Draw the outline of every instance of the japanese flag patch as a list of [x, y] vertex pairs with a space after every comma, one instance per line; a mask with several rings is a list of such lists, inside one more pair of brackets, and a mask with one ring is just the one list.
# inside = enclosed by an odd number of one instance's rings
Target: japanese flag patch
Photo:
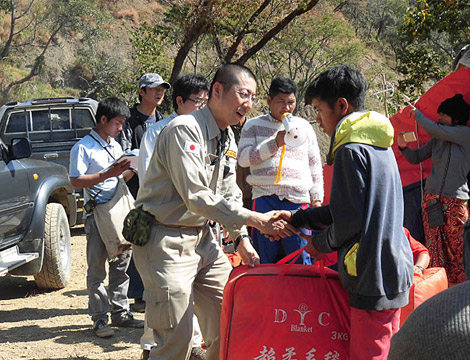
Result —
[[184, 151], [190, 153], [198, 153], [200, 149], [200, 144], [190, 141], [186, 141], [185, 144]]

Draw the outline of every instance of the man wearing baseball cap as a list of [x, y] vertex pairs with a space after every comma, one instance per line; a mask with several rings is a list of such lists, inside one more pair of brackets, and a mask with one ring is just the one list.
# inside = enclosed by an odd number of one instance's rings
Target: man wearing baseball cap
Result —
[[[167, 82], [157, 73], [147, 73], [140, 78], [138, 91], [139, 95], [139, 103], [134, 105], [130, 110], [131, 116], [125, 121], [122, 131], [116, 140], [117, 140], [125, 153], [131, 150], [140, 148], [140, 143], [147, 126], [158, 121], [163, 119], [163, 116], [157, 109], [163, 102], [166, 90], [170, 89], [171, 85]], [[128, 294], [128, 298], [134, 298], [133, 311], [138, 312], [145, 312], [145, 303], [142, 299], [143, 293], [143, 285], [139, 274], [136, 269], [132, 257], [127, 272], [130, 278]], [[139, 181], [137, 169], [133, 169], [134, 175], [127, 183], [129, 190], [135, 199], [139, 188]]]
[[[142, 137], [147, 125], [163, 119], [163, 116], [157, 109], [163, 102], [166, 90], [170, 89], [171, 85], [167, 82], [157, 73], [147, 73], [140, 78], [138, 91], [139, 95], [139, 103], [134, 105], [131, 109], [131, 116], [124, 125], [123, 130], [118, 140], [124, 152], [139, 148]], [[133, 193], [134, 197], [137, 195]]]

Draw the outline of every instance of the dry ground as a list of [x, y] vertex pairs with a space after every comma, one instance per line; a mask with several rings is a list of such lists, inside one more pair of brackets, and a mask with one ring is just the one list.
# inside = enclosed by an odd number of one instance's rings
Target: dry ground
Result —
[[[83, 225], [72, 229], [72, 253], [73, 259], [71, 280], [67, 288], [59, 291], [42, 291], [37, 288], [32, 277], [16, 277], [8, 276], [0, 277], [0, 360], [33, 359], [42, 360], [77, 359], [84, 360], [107, 359], [120, 360], [139, 359], [141, 353], [139, 342], [142, 329], [115, 328], [115, 334], [113, 338], [101, 339], [96, 337], [91, 327], [91, 321], [87, 313], [86, 272], [86, 239], [84, 234]], [[143, 318], [142, 314], [137, 314], [138, 318]]]
[[[14, 277], [8, 276], [0, 277], [0, 360], [32, 359], [37, 360], [52, 360], [71, 359], [90, 360], [101, 359], [124, 360], [139, 359], [141, 353], [139, 341], [142, 330], [138, 329], [130, 329], [116, 328], [114, 337], [106, 339], [97, 338], [91, 328], [91, 320], [87, 314], [86, 273], [86, 242], [83, 226], [79, 226], [72, 229], [72, 253], [73, 259], [71, 280], [67, 288], [59, 291], [42, 291], [37, 288], [32, 277]], [[329, 140], [324, 133], [314, 126], [318, 139], [320, 149], [323, 157], [328, 152]], [[140, 319], [144, 317], [140, 314], [136, 314]]]

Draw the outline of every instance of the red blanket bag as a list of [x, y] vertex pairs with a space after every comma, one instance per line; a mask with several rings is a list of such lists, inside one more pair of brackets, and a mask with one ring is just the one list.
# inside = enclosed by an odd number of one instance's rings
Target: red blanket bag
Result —
[[300, 254], [302, 249], [297, 252], [289, 255], [276, 264], [262, 264], [255, 267], [241, 266], [233, 270], [224, 290], [221, 321], [221, 339], [220, 360], [274, 360], [295, 359], [299, 360], [326, 359], [339, 359], [344, 360], [349, 358], [349, 341], [350, 319], [347, 293], [342, 287], [337, 272], [322, 266], [290, 264], [285, 263]]
[[409, 300], [409, 304], [401, 309], [400, 325], [402, 325], [414, 309], [415, 309], [425, 301], [436, 294], [445, 290], [448, 288], [448, 282], [445, 269], [440, 267], [431, 268], [425, 269], [422, 275], [414, 274], [414, 279], [413, 284], [410, 290]]

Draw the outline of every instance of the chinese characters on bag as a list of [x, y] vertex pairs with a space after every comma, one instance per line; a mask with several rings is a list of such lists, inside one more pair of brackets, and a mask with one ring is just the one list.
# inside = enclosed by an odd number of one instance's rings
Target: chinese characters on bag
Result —
[[322, 358], [319, 354], [317, 355], [321, 357], [316, 357], [317, 349], [313, 348], [306, 353], [303, 359], [296, 356], [295, 347], [290, 347], [285, 349], [285, 353], [282, 354], [282, 358], [276, 357], [276, 351], [271, 347], [263, 346], [263, 348], [260, 352], [260, 355], [254, 358], [253, 360], [277, 360], [275, 359], [287, 360], [340, 360], [340, 354], [336, 351], [330, 351], [325, 353]]

